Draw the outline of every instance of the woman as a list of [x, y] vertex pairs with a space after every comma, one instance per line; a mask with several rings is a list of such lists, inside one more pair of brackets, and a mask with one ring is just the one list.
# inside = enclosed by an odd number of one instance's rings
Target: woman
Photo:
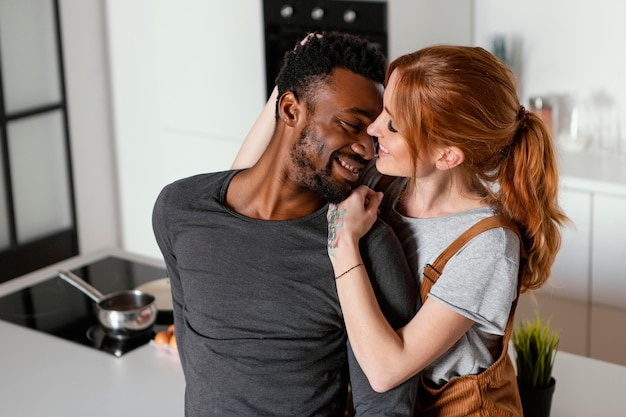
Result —
[[[362, 185], [345, 201], [329, 208], [329, 255], [337, 277], [336, 284], [351, 345], [374, 390], [386, 391], [421, 371], [423, 387], [418, 394], [418, 415], [510, 415], [521, 415], [512, 368], [506, 351], [518, 290], [538, 289], [547, 279], [560, 244], [560, 226], [567, 220], [557, 204], [558, 177], [552, 140], [542, 120], [519, 104], [514, 73], [490, 53], [478, 47], [434, 46], [400, 57], [389, 65], [382, 112], [367, 132], [378, 139], [379, 147], [376, 168], [381, 173], [398, 178], [386, 189], [384, 205], [382, 195]], [[422, 285], [425, 266], [432, 263], [460, 234], [480, 220], [499, 215], [512, 222], [522, 238], [509, 228], [498, 227], [481, 233], [450, 258], [438, 280], [432, 285], [417, 315], [404, 327], [394, 332], [381, 315], [358, 249], [358, 241], [380, 213], [398, 234], [411, 265]], [[374, 185], [380, 175], [372, 170], [362, 179], [365, 184]], [[497, 390], [508, 390], [509, 398], [498, 398]], [[449, 382], [459, 380], [454, 387]]]

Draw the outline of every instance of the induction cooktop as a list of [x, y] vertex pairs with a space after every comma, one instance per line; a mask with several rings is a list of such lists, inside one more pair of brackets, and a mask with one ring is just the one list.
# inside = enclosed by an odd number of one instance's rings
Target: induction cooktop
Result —
[[[50, 278], [39, 283], [0, 298], [0, 319], [111, 354], [118, 357], [149, 342], [156, 332], [164, 329], [173, 322], [172, 311], [158, 311], [155, 327], [129, 336], [109, 335], [98, 322], [96, 304], [87, 296], [55, 275]], [[166, 277], [166, 269], [113, 256], [109, 256], [73, 270], [70, 270], [104, 294], [116, 291], [133, 289], [145, 283]]]

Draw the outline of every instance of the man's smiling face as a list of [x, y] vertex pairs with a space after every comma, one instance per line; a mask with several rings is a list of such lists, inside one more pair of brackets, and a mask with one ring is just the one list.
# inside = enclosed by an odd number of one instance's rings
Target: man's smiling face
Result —
[[301, 186], [320, 193], [327, 201], [335, 203], [345, 199], [354, 186], [367, 162], [374, 157], [374, 144], [366, 130], [380, 112], [382, 107], [382, 86], [364, 77], [343, 69], [336, 69], [316, 93], [312, 112], [307, 113], [307, 121], [291, 151], [296, 168], [294, 180]]

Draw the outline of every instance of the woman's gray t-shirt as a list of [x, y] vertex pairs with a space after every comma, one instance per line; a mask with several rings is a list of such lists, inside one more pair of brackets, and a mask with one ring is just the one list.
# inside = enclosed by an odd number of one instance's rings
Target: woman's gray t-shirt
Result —
[[[423, 370], [424, 377], [439, 385], [457, 376], [479, 374], [493, 364], [500, 354], [502, 339], [512, 304], [517, 294], [517, 282], [519, 265], [520, 243], [516, 234], [509, 229], [495, 228], [478, 235], [449, 260], [441, 276], [428, 295], [475, 322], [469, 331], [448, 351]], [[495, 215], [495, 208], [487, 206], [437, 218], [416, 219], [401, 215], [393, 207], [405, 183], [398, 178], [387, 190], [385, 200], [392, 203], [382, 210], [386, 222], [393, 228], [401, 242], [410, 266], [421, 285], [424, 266], [435, 261], [442, 251], [467, 229], [482, 219]], [[372, 185], [376, 182], [372, 180], [364, 182]]]

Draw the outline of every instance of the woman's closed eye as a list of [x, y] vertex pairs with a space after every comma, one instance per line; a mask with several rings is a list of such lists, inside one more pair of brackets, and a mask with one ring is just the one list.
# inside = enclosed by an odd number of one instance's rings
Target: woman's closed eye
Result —
[[391, 132], [396, 133], [398, 132], [396, 128], [393, 125], [391, 120], [389, 120], [387, 126], [388, 130]]

